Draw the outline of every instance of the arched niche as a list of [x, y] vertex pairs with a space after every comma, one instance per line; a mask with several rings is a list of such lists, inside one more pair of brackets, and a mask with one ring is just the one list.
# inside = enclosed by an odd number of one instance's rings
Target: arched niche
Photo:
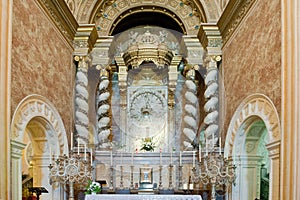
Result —
[[[61, 118], [58, 112], [54, 106], [49, 100], [42, 96], [36, 94], [25, 97], [19, 104], [13, 116], [11, 126], [11, 138], [12, 176], [12, 189], [13, 199], [21, 199], [22, 195], [22, 154], [24, 154], [25, 158], [30, 160], [32, 164], [32, 172], [34, 177], [33, 186], [43, 186], [50, 192], [46, 196], [49, 198], [54, 197], [52, 193], [59, 193], [58, 190], [53, 191], [51, 186], [49, 185], [48, 176], [49, 174], [48, 167], [50, 160], [50, 146], [55, 154], [68, 154], [68, 142], [64, 126]], [[30, 149], [27, 145], [31, 145]]]
[[[224, 152], [225, 156], [231, 157], [237, 166], [237, 177], [239, 174], [239, 168], [242, 164], [243, 159], [241, 155], [242, 150], [246, 143], [247, 139], [246, 134], [249, 129], [256, 121], [261, 120], [264, 124], [267, 131], [267, 137], [268, 143], [265, 145], [269, 152], [270, 162], [270, 180], [269, 199], [279, 199], [279, 180], [280, 152], [281, 135], [280, 128], [280, 123], [277, 111], [274, 105], [270, 99], [266, 96], [262, 94], [253, 94], [244, 99], [234, 114], [231, 121], [227, 132]], [[236, 186], [236, 188], [240, 188], [242, 186]], [[249, 155], [246, 159], [250, 159]], [[256, 157], [255, 163], [258, 158]]]

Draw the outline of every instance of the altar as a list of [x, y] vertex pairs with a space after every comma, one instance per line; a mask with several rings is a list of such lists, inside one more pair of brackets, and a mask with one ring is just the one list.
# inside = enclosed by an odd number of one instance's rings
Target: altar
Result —
[[100, 194], [98, 195], [87, 195], [85, 196], [85, 200], [202, 200], [201, 196], [199, 195], [137, 195], [131, 194], [133, 195], [127, 194], [119, 194], [121, 195], [115, 194], [110, 194], [112, 195], [106, 194]]

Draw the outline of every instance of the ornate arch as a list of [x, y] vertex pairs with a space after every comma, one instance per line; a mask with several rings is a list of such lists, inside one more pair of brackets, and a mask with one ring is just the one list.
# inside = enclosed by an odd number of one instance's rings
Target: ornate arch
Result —
[[[228, 157], [229, 155], [233, 156], [234, 163], [235, 161], [235, 155], [239, 155], [237, 166], [238, 164], [238, 169], [237, 173], [239, 174], [242, 167], [241, 165], [242, 159], [238, 153], [240, 148], [235, 148], [240, 145], [237, 141], [243, 138], [243, 129], [248, 126], [258, 118], [260, 118], [264, 123], [268, 133], [268, 144], [265, 145], [269, 152], [270, 164], [270, 183], [269, 196], [274, 200], [279, 200], [280, 183], [280, 179], [278, 175], [280, 172], [280, 154], [281, 132], [279, 117], [276, 109], [274, 105], [270, 99], [266, 96], [262, 94], [254, 94], [249, 96], [245, 99], [243, 101], [237, 109], [231, 120], [227, 133], [224, 151], [225, 156]], [[239, 189], [242, 185], [237, 184], [234, 190], [235, 190], [234, 194], [239, 194]]]
[[16, 110], [13, 116], [11, 126], [11, 140], [21, 142], [23, 141], [24, 133], [26, 127], [30, 120], [36, 117], [40, 117], [45, 119], [52, 127], [55, 133], [57, 134], [58, 142], [60, 148], [60, 152], [68, 153], [68, 145], [66, 133], [63, 122], [58, 112], [54, 106], [49, 100], [44, 97], [39, 95], [34, 94], [26, 97], [21, 101]]
[[278, 114], [276, 109], [274, 105], [270, 99], [266, 96], [262, 94], [254, 94], [247, 97], [240, 105], [233, 116], [228, 129], [226, 138], [225, 149], [225, 154], [230, 155], [232, 154], [235, 139], [240, 126], [249, 118], [252, 116], [257, 116], [261, 118], [264, 122], [268, 131], [269, 143], [274, 143], [280, 141], [281, 137], [280, 128], [280, 122]]
[[95, 23], [99, 35], [108, 35], [112, 32], [111, 29], [112, 27], [116, 26], [116, 22], [120, 21], [123, 17], [138, 12], [143, 12], [147, 11], [164, 13], [165, 14], [172, 17], [180, 26], [184, 27], [184, 29], [188, 35], [197, 35], [200, 27], [201, 22], [206, 22], [206, 17], [203, 8], [196, 4], [192, 1], [184, 1], [176, 0], [172, 1], [162, 0], [155, 2], [155, 7], [153, 2], [146, 2], [134, 0], [117, 0], [115, 1], [109, 1], [95, 5], [94, 9], [91, 13], [89, 23]]

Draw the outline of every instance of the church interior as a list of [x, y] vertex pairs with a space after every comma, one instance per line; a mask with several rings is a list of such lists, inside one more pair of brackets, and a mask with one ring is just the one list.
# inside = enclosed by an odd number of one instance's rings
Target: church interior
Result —
[[0, 59], [0, 136], [1, 142], [0, 199], [16, 200], [39, 199], [47, 200], [80, 199], [150, 199], [235, 200], [300, 200], [300, 147], [300, 79], [300, 60], [298, 56], [300, 49], [300, 3], [295, 0], [91, 0], [1, 0]]

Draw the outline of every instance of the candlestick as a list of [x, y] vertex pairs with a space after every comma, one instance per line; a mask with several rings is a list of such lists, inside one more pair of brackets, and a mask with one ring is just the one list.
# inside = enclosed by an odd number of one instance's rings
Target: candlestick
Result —
[[193, 167], [195, 167], [195, 151], [193, 151]]
[[84, 144], [84, 160], [86, 160], [86, 144]]
[[219, 139], [219, 155], [221, 155], [221, 136]]
[[92, 163], [93, 161], [93, 157], [92, 159], [93, 155], [92, 148], [90, 150], [91, 154], [90, 152], [90, 158], [91, 166], [94, 164]]
[[181, 167], [182, 163], [182, 152], [180, 150], [179, 155], [179, 164]]
[[110, 155], [110, 164], [112, 167], [113, 163], [113, 155], [111, 150]]
[[71, 148], [70, 146], [72, 152], [73, 148], [73, 132], [71, 130]]

